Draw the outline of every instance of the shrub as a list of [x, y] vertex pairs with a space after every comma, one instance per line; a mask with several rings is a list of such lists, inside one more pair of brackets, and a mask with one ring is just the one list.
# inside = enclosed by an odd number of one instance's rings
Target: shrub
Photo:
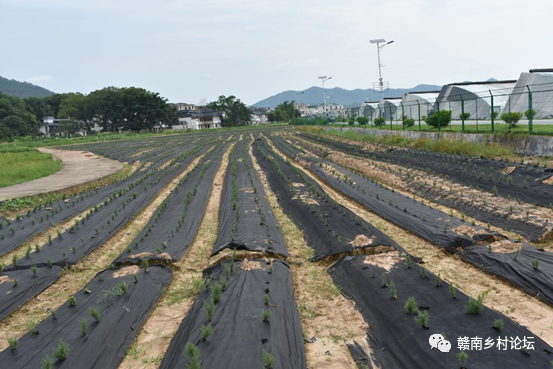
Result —
[[271, 369], [274, 363], [274, 359], [272, 355], [263, 349], [262, 352], [263, 359], [264, 363], [264, 365], [263, 369]]
[[206, 326], [202, 325], [201, 327], [201, 331], [203, 339], [206, 340], [212, 333], [212, 324], [210, 323], [209, 322]]
[[397, 289], [394, 281], [392, 280], [391, 279], [390, 288], [390, 294], [392, 299], [396, 299], [397, 301]]
[[465, 351], [460, 351], [457, 356], [457, 359], [460, 361], [464, 369], [466, 361], [469, 359], [469, 355], [464, 352]]
[[17, 349], [18, 343], [18, 339], [16, 338], [9, 338], [8, 341], [11, 351], [15, 351]]
[[142, 258], [141, 261], [142, 267], [146, 273], [147, 271], [148, 273], [149, 264], [146, 258]]
[[47, 354], [45, 358], [43, 359], [42, 364], [42, 369], [52, 369], [54, 363], [51, 357]]
[[185, 354], [186, 356], [191, 358], [191, 360], [187, 366], [187, 369], [201, 369], [201, 362], [199, 359], [200, 351], [198, 347], [191, 343], [187, 343], [185, 350]]
[[379, 118], [375, 118], [373, 124], [374, 122], [374, 125], [379, 127], [385, 124], [385, 118], [381, 117], [377, 117]]
[[502, 319], [499, 318], [494, 321], [494, 325], [493, 326], [497, 331], [501, 332], [502, 328], [504, 323]]
[[457, 292], [455, 290], [455, 286], [453, 286], [453, 283], [449, 285], [449, 294], [450, 294], [452, 298], [457, 299]]
[[532, 261], [532, 265], [533, 269], [537, 270], [539, 269], [539, 265], [540, 263], [538, 259], [537, 258], [533, 258]]
[[208, 317], [208, 320], [211, 321], [214, 314], [215, 309], [215, 305], [212, 298], [212, 300], [210, 301], [204, 301], [204, 306], [206, 310], [206, 313]]
[[442, 285], [441, 276], [440, 272], [439, 274], [435, 276], [436, 286], [437, 287], [441, 287]]
[[84, 336], [86, 335], [88, 327], [88, 323], [86, 319], [80, 319], [79, 321], [81, 329], [81, 335]]
[[366, 125], [368, 123], [369, 119], [365, 117], [359, 116], [361, 117], [357, 117], [356, 121], [360, 124], [358, 125]]
[[404, 307], [406, 312], [410, 315], [414, 314], [417, 310], [417, 303], [415, 298], [413, 297], [409, 297]]
[[517, 112], [506, 112], [508, 113], [504, 113], [501, 115], [501, 119], [510, 127], [508, 128], [515, 128], [518, 122], [522, 117], [522, 114]]
[[478, 299], [473, 299], [471, 296], [469, 299], [469, 304], [465, 307], [465, 311], [470, 314], [478, 315], [483, 310], [483, 306], [484, 294], [480, 294], [477, 298]]
[[69, 346], [61, 340], [58, 346], [54, 349], [53, 353], [56, 358], [60, 361], [64, 361], [69, 353]]
[[414, 319], [424, 328], [428, 328], [429, 317], [428, 313], [429, 312], [425, 310], [423, 311], [418, 311], [418, 316]]
[[13, 286], [14, 288], [17, 287], [18, 283], [18, 282], [17, 278], [13, 277], [12, 284], [13, 282]]
[[426, 271], [425, 266], [421, 266], [420, 277], [424, 279], [426, 278]]
[[383, 272], [381, 275], [381, 286], [382, 288], [386, 288], [387, 286], [386, 278], [386, 274]]
[[410, 269], [411, 269], [412, 265], [412, 261], [410, 255], [407, 255], [406, 259], [407, 261], [407, 268]]
[[96, 323], [100, 323], [99, 322], [101, 318], [99, 308], [96, 308], [90, 307], [88, 311], [89, 315], [93, 317], [95, 319]]
[[76, 298], [73, 296], [72, 295], [69, 299], [69, 306], [75, 306], [76, 304]]
[[465, 120], [468, 119], [469, 119], [469, 118], [471, 114], [472, 113], [468, 113], [467, 112], [459, 114], [459, 118], [462, 119], [464, 118]]
[[265, 322], [269, 322], [268, 321], [271, 316], [271, 311], [268, 309], [263, 309], [262, 312], [263, 321]]
[[403, 120], [403, 126], [406, 127], [410, 127], [414, 126], [415, 122], [415, 120], [410, 118], [406, 118], [404, 119]]
[[211, 287], [213, 299], [214, 303], [216, 304], [220, 301], [222, 293], [222, 287], [221, 283], [218, 282], [214, 282]]
[[438, 127], [438, 115], [439, 113], [440, 123], [440, 127], [445, 127], [449, 125], [451, 121], [451, 117], [452, 113], [450, 110], [441, 110], [438, 112], [436, 112], [431, 115], [426, 119], [426, 123], [431, 126], [434, 127]]
[[[526, 110], [524, 113], [524, 117], [525, 115], [527, 119], [530, 119], [530, 110]], [[532, 117], [534, 118], [536, 114], [536, 112], [533, 108], [532, 110]]]
[[266, 306], [270, 304], [270, 298], [268, 294], [264, 294], [264, 302]]

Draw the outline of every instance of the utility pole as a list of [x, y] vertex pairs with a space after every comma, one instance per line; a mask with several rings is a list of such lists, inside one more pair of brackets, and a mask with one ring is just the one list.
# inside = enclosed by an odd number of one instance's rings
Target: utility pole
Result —
[[319, 77], [320, 80], [321, 78], [323, 89], [323, 95], [324, 105], [324, 109], [325, 115], [327, 112], [326, 94], [325, 92], [325, 82], [331, 79], [332, 79], [332, 77], [322, 76]]
[[[394, 42], [393, 40], [389, 42], [387, 42], [383, 39], [373, 39], [375, 40], [370, 40], [370, 43], [376, 43], [377, 45], [378, 62], [379, 74], [379, 89], [381, 97], [381, 101], [383, 98], [384, 86], [384, 82], [382, 76], [381, 69], [384, 65], [381, 64], [380, 54], [380, 50], [386, 46]], [[383, 43], [382, 47], [380, 44]]]

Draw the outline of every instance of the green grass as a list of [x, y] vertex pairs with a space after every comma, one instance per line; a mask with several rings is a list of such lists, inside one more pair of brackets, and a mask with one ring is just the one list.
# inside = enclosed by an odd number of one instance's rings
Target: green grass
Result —
[[490, 144], [472, 143], [461, 139], [453, 140], [443, 138], [438, 141], [422, 138], [415, 140], [398, 135], [377, 136], [370, 133], [362, 133], [354, 131], [345, 131], [331, 130], [325, 131], [321, 130], [317, 130], [317, 132], [334, 136], [341, 137], [357, 141], [369, 142], [371, 143], [415, 148], [420, 150], [427, 151], [474, 156], [495, 157], [501, 156], [512, 157], [517, 157], [510, 147], [497, 144]]
[[[424, 122], [422, 122], [419, 130], [418, 120], [414, 126], [403, 128], [401, 121], [394, 121], [391, 125], [388, 120], [385, 125], [379, 127], [369, 124], [360, 126], [356, 124], [354, 127], [360, 128], [389, 130], [400, 131], [415, 131], [438, 132], [437, 128], [428, 125]], [[444, 127], [441, 127], [440, 132], [469, 133], [491, 134], [492, 133], [490, 121], [480, 124], [465, 124], [465, 131], [459, 121], [455, 121], [455, 124]], [[507, 125], [501, 120], [496, 120], [494, 126], [494, 134], [529, 135], [529, 128], [527, 124], [520, 124], [510, 130]], [[546, 124], [542, 125], [534, 124], [532, 135], [553, 135], [553, 124]], [[333, 124], [327, 126], [339, 128], [341, 126], [348, 127], [348, 125]]]
[[0, 188], [41, 178], [52, 174], [58, 171], [62, 168], [62, 164], [61, 160], [52, 160], [51, 154], [42, 153], [35, 149], [23, 148], [0, 148], [0, 168], [2, 168], [2, 176], [0, 176]]

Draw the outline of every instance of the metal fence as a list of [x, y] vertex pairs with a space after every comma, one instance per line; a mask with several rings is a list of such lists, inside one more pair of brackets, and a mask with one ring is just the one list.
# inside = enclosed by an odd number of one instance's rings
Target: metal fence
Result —
[[408, 101], [396, 99], [386, 99], [378, 103], [357, 108], [346, 109], [338, 115], [323, 117], [332, 122], [347, 122], [363, 116], [367, 121], [361, 120], [367, 128], [398, 130], [443, 131], [476, 132], [486, 133], [509, 132], [524, 132], [542, 134], [553, 134], [553, 83], [545, 83], [512, 87], [501, 89], [496, 88], [485, 91], [449, 94], [440, 93], [437, 98], [425, 99], [423, 94], [414, 101]]

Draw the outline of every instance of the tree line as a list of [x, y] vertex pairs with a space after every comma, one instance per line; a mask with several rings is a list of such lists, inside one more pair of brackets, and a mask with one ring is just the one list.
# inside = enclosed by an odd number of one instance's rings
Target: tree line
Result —
[[56, 94], [42, 98], [33, 97], [21, 99], [16, 97], [0, 93], [0, 141], [8, 141], [17, 137], [38, 135], [43, 116], [52, 116], [66, 120], [65, 124], [68, 131], [79, 129], [83, 129], [90, 133], [96, 123], [107, 132], [126, 130], [133, 131], [150, 130], [158, 123], [173, 125], [178, 119], [176, 109], [157, 93], [134, 87], [125, 88], [107, 87], [87, 94], [75, 93], [68, 93]]

